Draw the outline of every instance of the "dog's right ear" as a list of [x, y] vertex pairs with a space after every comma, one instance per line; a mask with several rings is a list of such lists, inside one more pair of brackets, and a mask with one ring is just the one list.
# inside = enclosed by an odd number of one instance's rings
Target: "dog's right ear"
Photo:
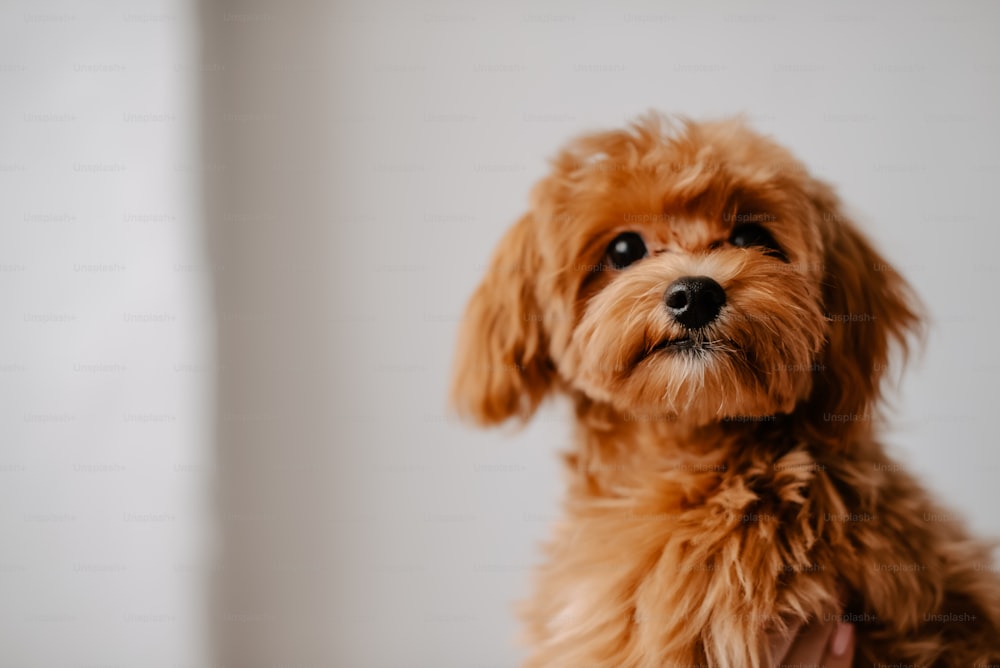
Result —
[[450, 400], [459, 413], [483, 425], [497, 424], [515, 415], [525, 420], [532, 415], [549, 388], [552, 377], [541, 313], [535, 293], [541, 262], [537, 247], [535, 224], [531, 214], [526, 214], [506, 233], [494, 255], [485, 276], [468, 303], [459, 334]]

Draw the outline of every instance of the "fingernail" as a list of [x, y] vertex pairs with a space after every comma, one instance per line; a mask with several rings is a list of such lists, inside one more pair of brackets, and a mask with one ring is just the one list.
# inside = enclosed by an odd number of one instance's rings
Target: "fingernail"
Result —
[[853, 635], [853, 625], [845, 622], [838, 622], [830, 644], [830, 652], [835, 657], [843, 657], [847, 651]]

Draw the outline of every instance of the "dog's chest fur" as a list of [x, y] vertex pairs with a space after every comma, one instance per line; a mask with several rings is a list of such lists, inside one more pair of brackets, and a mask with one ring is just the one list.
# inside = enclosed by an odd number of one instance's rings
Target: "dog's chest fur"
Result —
[[[719, 428], [683, 436], [691, 442], [664, 443], [678, 436], [642, 422], [609, 430], [581, 427], [580, 448], [567, 456], [569, 483], [565, 521], [558, 528], [535, 596], [524, 609], [534, 653], [529, 666], [767, 665], [768, 635], [797, 620], [823, 619], [846, 612], [859, 626], [859, 659], [934, 661], [920, 637], [941, 632], [940, 625], [928, 624], [938, 610], [953, 609], [980, 615], [983, 633], [995, 632], [1000, 615], [1000, 587], [992, 576], [988, 586], [970, 587], [968, 571], [977, 563], [988, 563], [989, 553], [955, 527], [950, 541], [941, 542], [940, 527], [929, 530], [921, 516], [936, 511], [923, 492], [872, 444], [855, 445], [853, 459], [839, 453], [825, 462], [819, 444], [803, 441], [762, 442], [755, 439], [768, 430]], [[976, 632], [970, 627], [943, 630], [961, 635]]]

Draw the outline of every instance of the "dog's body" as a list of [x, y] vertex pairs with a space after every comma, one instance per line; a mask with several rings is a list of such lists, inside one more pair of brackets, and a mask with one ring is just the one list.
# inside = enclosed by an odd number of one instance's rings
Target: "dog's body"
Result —
[[555, 391], [571, 397], [578, 420], [576, 446], [567, 456], [569, 484], [565, 523], [560, 523], [535, 595], [525, 611], [533, 667], [770, 666], [770, 636], [805, 621], [843, 616], [857, 627], [857, 665], [892, 664], [971, 666], [1000, 661], [1000, 583], [987, 545], [973, 539], [891, 460], [876, 440], [881, 379], [895, 342], [903, 349], [921, 320], [908, 287], [847, 219], [831, 189], [812, 178], [785, 150], [734, 122], [685, 124], [676, 132], [660, 117], [650, 117], [629, 129], [582, 137], [555, 160], [553, 173], [534, 190], [531, 210], [508, 234], [469, 306], [459, 348], [454, 397], [459, 409], [486, 425], [530, 415], [544, 396]]

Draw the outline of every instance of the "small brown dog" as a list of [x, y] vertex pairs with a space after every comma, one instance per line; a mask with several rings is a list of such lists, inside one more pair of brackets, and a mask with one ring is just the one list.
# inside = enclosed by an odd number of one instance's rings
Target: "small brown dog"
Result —
[[565, 520], [560, 524], [525, 616], [532, 653], [527, 665], [541, 667], [771, 666], [769, 635], [840, 614], [857, 624], [856, 665], [974, 666], [1000, 662], [1000, 585], [989, 546], [970, 537], [959, 523], [934, 521], [945, 515], [922, 488], [887, 456], [876, 439], [881, 380], [895, 350], [902, 354], [921, 321], [911, 290], [845, 216], [831, 188], [813, 178], [787, 151], [737, 122], [675, 123], [654, 114], [625, 129], [579, 137], [555, 158], [552, 173], [534, 188], [529, 212], [508, 232], [468, 307], [459, 344], [452, 399], [462, 413], [485, 425], [530, 416], [545, 395], [557, 391], [572, 399], [578, 424], [575, 448], [566, 457], [570, 477]]

